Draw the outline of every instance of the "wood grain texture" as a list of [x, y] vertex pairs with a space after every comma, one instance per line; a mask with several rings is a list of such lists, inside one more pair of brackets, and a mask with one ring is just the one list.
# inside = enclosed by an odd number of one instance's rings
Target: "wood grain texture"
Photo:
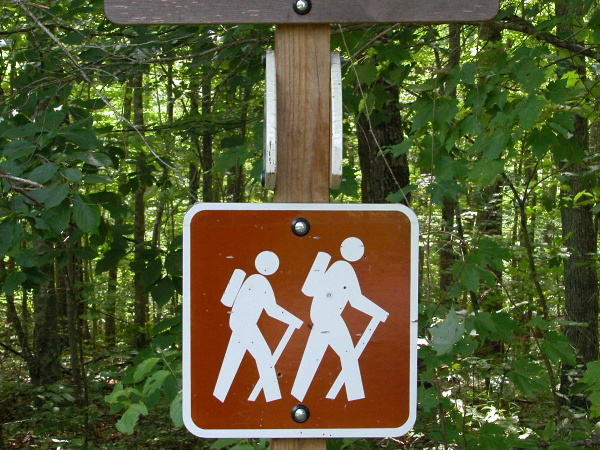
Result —
[[326, 450], [326, 439], [273, 439], [271, 445], [271, 450]]
[[277, 85], [277, 178], [274, 202], [329, 202], [329, 184], [331, 129], [331, 100], [330, 29], [329, 25], [278, 25], [275, 34], [275, 46]]
[[343, 23], [394, 22], [431, 23], [488, 20], [498, 12], [499, 0], [317, 0], [312, 0], [312, 9], [307, 15], [298, 15], [293, 10], [291, 0], [262, 0], [257, 2], [244, 0], [105, 0], [105, 10], [109, 20], [123, 24], [190, 24], [213, 23], [269, 23], [278, 24]]

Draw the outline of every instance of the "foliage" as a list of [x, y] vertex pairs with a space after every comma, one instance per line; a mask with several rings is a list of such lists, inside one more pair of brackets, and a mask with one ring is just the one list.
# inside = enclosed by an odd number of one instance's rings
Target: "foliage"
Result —
[[[272, 26], [118, 26], [105, 20], [101, 1], [66, 0], [34, 3], [6, 0], [0, 13], [0, 110], [0, 308], [6, 316], [0, 334], [0, 446], [80, 446], [181, 448], [183, 442], [203, 448], [241, 450], [268, 447], [268, 441], [194, 441], [181, 427], [181, 221], [187, 207], [193, 201], [270, 201], [260, 185], [263, 87], [262, 53], [273, 44]], [[574, 257], [581, 284], [587, 268], [597, 274], [597, 249], [580, 255], [564, 219], [570, 210], [589, 217], [590, 227], [583, 232], [596, 244], [600, 211], [598, 165], [600, 142], [600, 13], [598, 0], [505, 1], [496, 19], [480, 25], [458, 24], [458, 48], [455, 29], [446, 25], [334, 25], [331, 45], [344, 54], [344, 184], [330, 196], [336, 202], [360, 202], [362, 175], [358, 163], [357, 116], [367, 114], [371, 128], [391, 121], [389, 101], [401, 106], [401, 141], [380, 148], [378, 157], [407, 158], [411, 174], [409, 184], [396, 186], [387, 196], [393, 202], [409, 200], [422, 222], [419, 318], [419, 413], [415, 429], [399, 439], [328, 441], [328, 450], [386, 447], [433, 448], [594, 448], [600, 439], [600, 365], [585, 355], [574, 331], [597, 328], [597, 321], [570, 317], [564, 269]], [[150, 345], [136, 350], [136, 335], [146, 336]]]

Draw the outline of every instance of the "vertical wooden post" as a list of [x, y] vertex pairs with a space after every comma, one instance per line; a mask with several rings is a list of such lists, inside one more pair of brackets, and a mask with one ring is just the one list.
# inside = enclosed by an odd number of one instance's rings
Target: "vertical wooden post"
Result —
[[[274, 202], [306, 202], [327, 203], [329, 199], [330, 146], [331, 134], [331, 85], [330, 26], [326, 25], [277, 25], [275, 35], [275, 49], [277, 85], [277, 169]], [[326, 439], [273, 439], [271, 446], [273, 450], [326, 450]]]
[[330, 28], [328, 24], [322, 25], [277, 25], [275, 35], [275, 50], [277, 82], [277, 170], [274, 202], [328, 202], [329, 196], [330, 149], [331, 131], [331, 83]]

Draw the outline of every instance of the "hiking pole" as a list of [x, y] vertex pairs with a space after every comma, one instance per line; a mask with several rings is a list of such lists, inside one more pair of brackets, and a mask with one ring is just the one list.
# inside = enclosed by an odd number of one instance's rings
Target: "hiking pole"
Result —
[[[297, 327], [290, 325], [284, 334], [281, 340], [272, 355], [271, 359], [272, 367], [276, 364], [283, 351], [289, 342], [294, 332]], [[255, 401], [258, 395], [263, 388], [264, 381], [262, 377], [260, 377], [248, 399], [250, 401]]]
[[[367, 344], [373, 335], [376, 328], [381, 321], [380, 319], [373, 317], [367, 326], [360, 339], [355, 347], [355, 354], [358, 361]], [[332, 386], [326, 396], [326, 398], [331, 399], [335, 399], [342, 387], [346, 383], [345, 377], [343, 369], [338, 375]]]

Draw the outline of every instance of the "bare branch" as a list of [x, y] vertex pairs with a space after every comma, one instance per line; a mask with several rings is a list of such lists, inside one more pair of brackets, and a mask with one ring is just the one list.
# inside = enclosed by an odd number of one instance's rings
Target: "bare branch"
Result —
[[568, 51], [576, 55], [588, 57], [600, 62], [600, 51], [588, 46], [581, 42], [566, 40], [548, 32], [538, 30], [535, 25], [523, 18], [513, 15], [506, 17], [499, 21], [491, 21], [485, 22], [486, 26], [497, 29], [516, 31], [533, 37], [538, 40]]
[[45, 187], [41, 184], [34, 181], [15, 176], [8, 174], [5, 172], [0, 170], [0, 178], [3, 178], [13, 182], [16, 182], [30, 185], [38, 188], [42, 188]]

